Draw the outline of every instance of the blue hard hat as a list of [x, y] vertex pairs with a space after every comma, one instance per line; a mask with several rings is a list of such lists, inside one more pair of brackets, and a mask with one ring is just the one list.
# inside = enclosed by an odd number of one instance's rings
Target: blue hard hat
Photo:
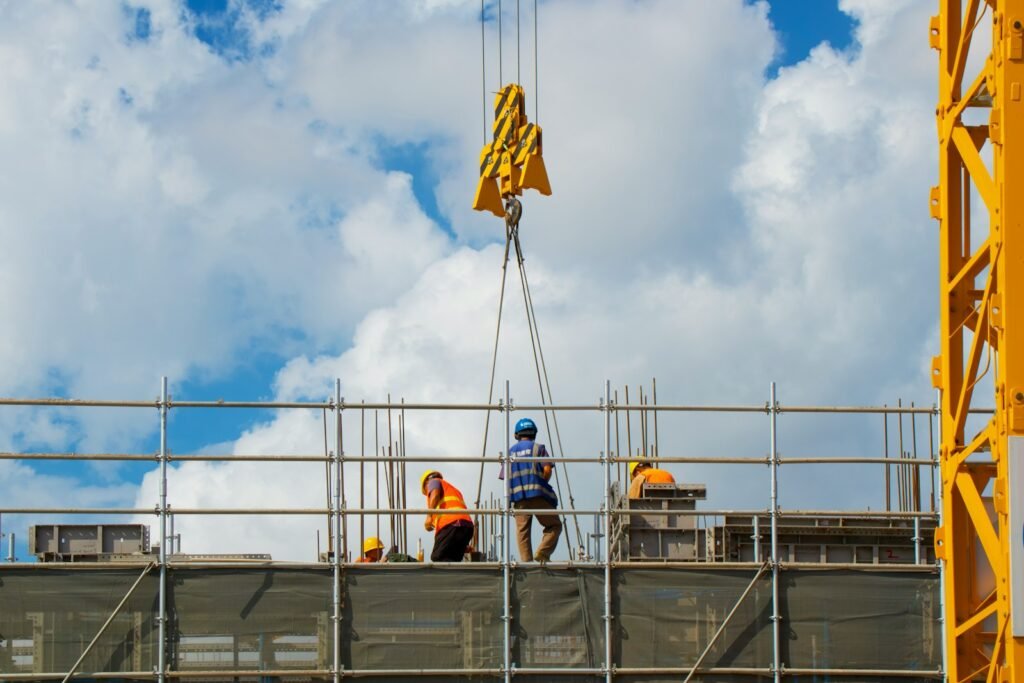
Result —
[[515, 426], [515, 434], [517, 437], [521, 434], [531, 434], [536, 435], [537, 431], [538, 431], [536, 425], [532, 419], [528, 418], [523, 418], [518, 421]]

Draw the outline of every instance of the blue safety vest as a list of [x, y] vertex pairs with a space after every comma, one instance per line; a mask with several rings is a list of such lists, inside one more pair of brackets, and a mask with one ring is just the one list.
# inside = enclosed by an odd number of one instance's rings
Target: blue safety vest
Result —
[[539, 497], [543, 498], [557, 508], [558, 499], [550, 484], [541, 476], [543, 464], [537, 458], [543, 446], [532, 440], [521, 440], [512, 445], [509, 451], [510, 458], [516, 458], [511, 462], [509, 488], [510, 499], [513, 503]]

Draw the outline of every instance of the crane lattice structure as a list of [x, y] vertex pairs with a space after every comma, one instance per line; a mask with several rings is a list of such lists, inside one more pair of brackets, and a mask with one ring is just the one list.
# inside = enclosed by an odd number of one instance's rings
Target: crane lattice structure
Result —
[[[942, 391], [942, 525], [936, 536], [937, 556], [944, 560], [944, 611], [948, 674], [949, 681], [1015, 681], [1024, 676], [1024, 608], [1013, 610], [1014, 601], [1024, 602], [1024, 490], [1012, 483], [1024, 474], [1019, 463], [1024, 456], [1024, 321], [1016, 318], [1024, 313], [1024, 192], [1019, 185], [1024, 176], [1024, 0], [940, 0], [940, 12], [930, 23], [931, 46], [940, 51], [938, 120], [940, 182], [931, 192], [932, 215], [940, 221], [941, 353], [932, 363], [933, 384]], [[976, 386], [983, 379], [995, 386], [995, 412], [983, 425], [971, 418]], [[970, 65], [977, 65], [978, 71], [965, 80]], [[972, 207], [972, 197], [980, 198], [981, 206]], [[991, 52], [985, 38], [991, 29]]]

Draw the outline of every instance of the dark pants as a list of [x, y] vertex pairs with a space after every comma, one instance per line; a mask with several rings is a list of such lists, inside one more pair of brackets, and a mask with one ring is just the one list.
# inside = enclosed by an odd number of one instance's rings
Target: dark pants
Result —
[[472, 540], [474, 533], [474, 527], [471, 522], [457, 521], [443, 528], [436, 533], [434, 545], [431, 555], [432, 562], [462, 562], [466, 549]]

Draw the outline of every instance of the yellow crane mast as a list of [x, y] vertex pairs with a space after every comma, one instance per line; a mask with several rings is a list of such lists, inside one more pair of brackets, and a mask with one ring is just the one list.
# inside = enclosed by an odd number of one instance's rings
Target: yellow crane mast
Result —
[[[930, 21], [930, 45], [939, 51], [939, 99], [936, 111], [939, 143], [939, 185], [931, 190], [931, 214], [940, 221], [940, 354], [932, 362], [933, 383], [941, 390], [941, 428], [942, 522], [935, 539], [937, 556], [943, 561], [944, 620], [948, 681], [1024, 681], [1024, 186], [1024, 0], [940, 0], [940, 12]], [[975, 388], [983, 378], [995, 386], [994, 414], [975, 412]], [[968, 74], [969, 64], [981, 66], [977, 73]], [[991, 52], [984, 37], [991, 30]], [[980, 206], [972, 207], [973, 197], [980, 199]], [[987, 395], [977, 406], [988, 406]]]

